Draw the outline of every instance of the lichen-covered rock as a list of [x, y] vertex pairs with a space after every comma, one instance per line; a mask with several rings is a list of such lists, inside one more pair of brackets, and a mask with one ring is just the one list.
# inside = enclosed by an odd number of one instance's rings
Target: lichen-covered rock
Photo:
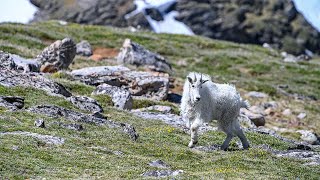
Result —
[[12, 57], [10, 56], [11, 55], [2, 51], [0, 51], [0, 68], [11, 70], [13, 70], [17, 68], [17, 66], [14, 61]]
[[24, 106], [24, 99], [23, 97], [7, 96], [0, 96], [0, 106], [4, 107], [8, 109], [13, 110], [22, 109]]
[[81, 96], [72, 96], [66, 99], [70, 100], [69, 101], [77, 107], [82, 110], [93, 112], [103, 112], [103, 108], [100, 105], [96, 100], [89, 97]]
[[46, 72], [51, 73], [59, 71], [57, 70], [67, 69], [72, 62], [76, 54], [76, 46], [72, 39], [68, 38], [64, 38], [66, 39], [56, 41], [52, 44], [44, 49], [36, 58], [36, 59], [39, 63], [41, 65], [40, 70], [42, 72]]
[[109, 85], [107, 84], [101, 84], [103, 85], [99, 85], [93, 93], [94, 95], [103, 94], [109, 95], [112, 99], [112, 101], [115, 107], [121, 109], [131, 110], [133, 105], [133, 100], [129, 91], [123, 88], [118, 87]]
[[92, 48], [89, 42], [87, 41], [81, 41], [80, 43], [76, 44], [76, 54], [78, 55], [87, 56], [91, 56], [93, 53]]
[[169, 76], [161, 76], [158, 74], [154, 74], [149, 72], [145, 72], [131, 71], [127, 68], [119, 66], [101, 66], [99, 67], [90, 67], [72, 71], [71, 74], [75, 80], [79, 80], [89, 85], [93, 85], [97, 86], [101, 84], [108, 84], [112, 86], [122, 87], [123, 88], [128, 89], [132, 96], [139, 96], [156, 100], [162, 100], [166, 99], [168, 93], [169, 85]]
[[171, 66], [164, 57], [156, 53], [154, 53], [146, 49], [142, 46], [136, 43], [131, 41], [130, 39], [126, 39], [124, 42], [120, 52], [118, 55], [117, 60], [119, 64], [130, 64], [138, 66], [147, 66], [151, 69], [157, 71], [169, 73], [172, 73], [172, 69]]
[[150, 106], [146, 108], [135, 109], [131, 111], [136, 112], [140, 112], [138, 111], [142, 112], [147, 111], [153, 112], [157, 112], [164, 113], [164, 114], [171, 113], [172, 109], [171, 107], [167, 106], [157, 105], [153, 105], [155, 106]]
[[40, 74], [36, 73], [28, 73], [24, 74], [14, 71], [9, 71], [0, 67], [0, 85], [2, 85], [8, 87], [15, 87], [19, 86], [26, 87], [30, 87], [46, 91], [49, 95], [65, 97], [69, 97], [72, 95], [69, 91], [65, 89], [65, 87], [60, 84], [53, 82], [53, 81], [46, 78]]
[[12, 54], [11, 56], [13, 59], [13, 60], [17, 66], [16, 69], [19, 70], [23, 71], [24, 73], [35, 72], [39, 72], [40, 70], [40, 65], [36, 60], [32, 59], [26, 59], [17, 55]]

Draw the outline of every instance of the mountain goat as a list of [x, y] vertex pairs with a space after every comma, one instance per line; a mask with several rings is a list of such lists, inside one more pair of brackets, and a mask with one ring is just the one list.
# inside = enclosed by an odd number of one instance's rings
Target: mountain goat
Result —
[[184, 85], [181, 103], [181, 114], [187, 123], [187, 127], [191, 129], [191, 140], [188, 146], [192, 149], [198, 141], [198, 128], [204, 123], [209, 122], [212, 120], [217, 120], [219, 129], [226, 133], [227, 136], [221, 147], [222, 150], [227, 150], [230, 142], [234, 135], [238, 136], [242, 143], [244, 149], [249, 148], [249, 144], [241, 128], [238, 120], [240, 111], [240, 108], [249, 108], [249, 103], [241, 98], [234, 86], [227, 84], [219, 84], [212, 82], [210, 77], [208, 75], [191, 72], [187, 77]]

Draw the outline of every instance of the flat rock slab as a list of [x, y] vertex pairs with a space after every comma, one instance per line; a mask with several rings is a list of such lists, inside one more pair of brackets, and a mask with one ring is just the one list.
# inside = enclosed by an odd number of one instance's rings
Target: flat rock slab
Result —
[[47, 135], [44, 135], [35, 133], [27, 132], [17, 131], [15, 132], [10, 132], [0, 133], [0, 135], [19, 135], [23, 136], [32, 137], [44, 142], [44, 143], [49, 144], [56, 145], [60, 145], [64, 144], [65, 140], [64, 138]]
[[148, 66], [150, 69], [161, 72], [172, 73], [172, 69], [171, 66], [164, 57], [156, 53], [152, 52], [148, 50], [142, 46], [136, 43], [131, 41], [130, 39], [126, 39], [124, 42], [119, 54], [118, 53], [117, 62], [120, 64], [130, 64], [138, 66]]
[[65, 87], [60, 84], [54, 82], [38, 73], [20, 73], [16, 71], [13, 71], [5, 69], [0, 67], [0, 85], [7, 87], [15, 87], [19, 86], [26, 87], [30, 87], [46, 91], [49, 95], [56, 96], [65, 97], [69, 97], [72, 95]]
[[155, 111], [166, 114], [169, 113], [171, 113], [172, 109], [171, 107], [167, 106], [157, 105], [153, 105], [155, 106], [151, 106], [146, 108], [135, 109], [131, 111], [134, 112], [140, 112], [151, 111]]
[[164, 75], [156, 74], [148, 72], [131, 71], [127, 68], [119, 66], [101, 66], [99, 67], [90, 67], [72, 71], [71, 74], [75, 80], [78, 80], [87, 84], [97, 86], [103, 84], [108, 84], [112, 86], [122, 87], [123, 88], [128, 89], [132, 96], [139, 96], [156, 100], [163, 100], [167, 98], [169, 86], [169, 77]]
[[96, 117], [95, 113], [94, 115], [90, 115], [70, 110], [61, 107], [50, 105], [38, 105], [40, 106], [35, 106], [28, 109], [29, 112], [37, 113], [38, 114], [42, 114], [50, 117], [57, 118], [62, 117], [68, 120], [73, 121], [85, 123], [87, 123], [99, 125], [107, 125], [111, 128], [116, 128], [121, 129], [121, 131], [128, 135], [133, 141], [137, 140], [139, 136], [134, 127], [128, 124], [124, 123], [120, 123], [109, 120], [105, 119], [107, 118], [102, 118]]
[[0, 106], [4, 107], [11, 110], [15, 110], [20, 109], [24, 107], [24, 98], [20, 97], [12, 96], [0, 96]]

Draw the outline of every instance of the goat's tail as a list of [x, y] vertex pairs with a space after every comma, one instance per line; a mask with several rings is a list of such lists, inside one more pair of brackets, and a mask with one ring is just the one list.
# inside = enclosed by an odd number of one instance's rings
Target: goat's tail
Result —
[[250, 107], [250, 103], [246, 100], [241, 99], [241, 107], [244, 108], [249, 109]]

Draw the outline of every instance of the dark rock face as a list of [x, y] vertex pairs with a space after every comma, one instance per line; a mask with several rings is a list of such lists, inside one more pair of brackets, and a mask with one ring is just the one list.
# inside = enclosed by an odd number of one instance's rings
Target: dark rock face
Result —
[[315, 52], [320, 49], [320, 33], [315, 30], [304, 18], [301, 14], [298, 13], [292, 1], [288, 0], [270, 1], [255, 0], [253, 1], [240, 0], [242, 1], [232, 0], [221, 1], [219, 0], [208, 0], [204, 1], [200, 0], [180, 0], [177, 4], [177, 9], [181, 14], [176, 18], [185, 23], [197, 34], [207, 36], [212, 38], [233, 41], [243, 43], [247, 43], [260, 44], [267, 43], [288, 52], [296, 55], [304, 52], [305, 48]]
[[127, 26], [128, 24], [124, 16], [135, 9], [135, 5], [133, 4], [133, 0], [77, 0], [73, 1], [65, 0], [53, 0], [49, 1], [37, 0], [30, 0], [30, 2], [39, 8], [37, 13], [35, 15], [33, 21], [41, 21], [45, 20], [54, 19], [62, 20], [84, 24], [110, 25], [114, 26], [123, 27]]
[[0, 96], [0, 106], [7, 108], [11, 110], [15, 110], [20, 109], [24, 107], [24, 98], [20, 97], [8, 96]]
[[[280, 0], [274, 1], [254, 0], [250, 1], [246, 0], [179, 0], [174, 7], [180, 14], [176, 19], [183, 22], [191, 28], [196, 34], [206, 36], [212, 38], [226, 40], [243, 43], [261, 44], [266, 43], [290, 53], [296, 55], [304, 53], [305, 48], [317, 53], [320, 48], [320, 33], [315, 30], [296, 9], [291, 0]], [[40, 9], [35, 16], [34, 21], [38, 21], [52, 19], [57, 19], [86, 24], [110, 25], [119, 27], [138, 26], [151, 29], [149, 24], [144, 15], [140, 13], [126, 20], [125, 15], [133, 11], [135, 7], [133, 0], [95, 0], [91, 1], [85, 0], [78, 0], [74, 1], [60, 0], [45, 1], [39, 0], [29, 0]], [[161, 20], [162, 18], [158, 10], [148, 8], [147, 13], [154, 19]]]
[[67, 69], [72, 62], [76, 54], [76, 45], [73, 41], [73, 40], [69, 38], [64, 38], [66, 39], [56, 41], [52, 44], [44, 49], [41, 54], [38, 55], [36, 59], [41, 65], [40, 71], [43, 72], [47, 72], [51, 73], [53, 72], [57, 72], [58, 70]]

